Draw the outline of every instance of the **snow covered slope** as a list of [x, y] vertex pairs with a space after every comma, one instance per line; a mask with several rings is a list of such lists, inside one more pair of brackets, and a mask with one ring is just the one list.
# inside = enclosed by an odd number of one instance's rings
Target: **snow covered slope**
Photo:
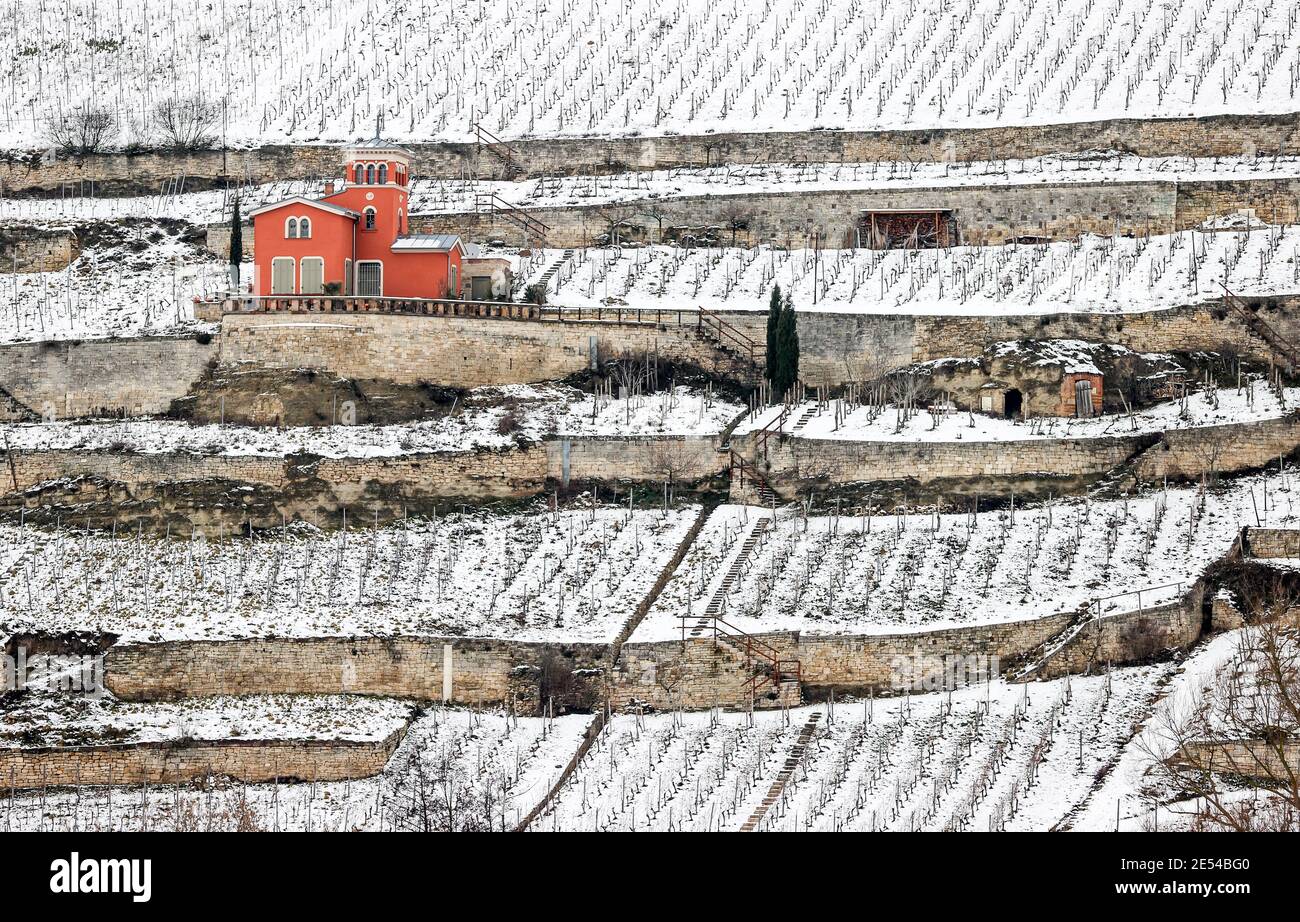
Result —
[[728, 0], [704, 5], [695, 0], [463, 0], [451, 4], [427, 0], [220, 0], [196, 16], [179, 16], [172, 0], [13, 1], [0, 10], [0, 83], [8, 88], [0, 112], [0, 147], [37, 147], [49, 113], [92, 99], [116, 111], [128, 141], [149, 140], [152, 108], [163, 99], [200, 95], [222, 113], [216, 124], [231, 142], [333, 142], [370, 136], [381, 116], [387, 134], [403, 139], [467, 139], [475, 121], [503, 136], [1002, 125], [1138, 117], [1294, 111], [1300, 46], [1289, 39], [1300, 19], [1300, 0], [785, 0]]

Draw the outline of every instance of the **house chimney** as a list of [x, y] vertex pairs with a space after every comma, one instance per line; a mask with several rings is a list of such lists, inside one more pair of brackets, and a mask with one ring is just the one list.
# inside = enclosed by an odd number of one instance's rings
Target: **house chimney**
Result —
[[328, 196], [334, 194], [335, 190], [335, 182], [332, 180], [325, 181], [324, 194]]

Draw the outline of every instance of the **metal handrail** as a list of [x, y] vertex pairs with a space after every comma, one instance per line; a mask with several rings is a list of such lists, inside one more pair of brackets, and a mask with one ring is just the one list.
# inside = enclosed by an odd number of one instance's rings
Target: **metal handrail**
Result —
[[753, 364], [757, 364], [757, 354], [760, 349], [766, 356], [766, 346], [753, 340], [715, 313], [700, 307], [698, 312], [700, 325], [702, 329], [706, 327], [716, 332], [719, 339], [725, 338], [731, 340], [734, 344], [747, 351], [749, 359]]
[[[1142, 593], [1153, 593], [1164, 589], [1175, 588], [1181, 590], [1183, 585], [1180, 581], [1145, 587], [1120, 593], [1094, 598], [1090, 601], [1088, 607], [1092, 610], [1094, 619], [1100, 620], [1103, 616], [1102, 603], [1107, 601], [1136, 596], [1139, 614], [1145, 610], [1142, 601]], [[1120, 613], [1129, 613], [1128, 609]]]
[[1224, 291], [1224, 303], [1231, 307], [1246, 320], [1247, 324], [1258, 328], [1260, 335], [1272, 348], [1281, 353], [1293, 369], [1300, 364], [1300, 354], [1296, 346], [1279, 333], [1255, 311], [1251, 310], [1242, 299], [1230, 291], [1224, 282], [1219, 282]]

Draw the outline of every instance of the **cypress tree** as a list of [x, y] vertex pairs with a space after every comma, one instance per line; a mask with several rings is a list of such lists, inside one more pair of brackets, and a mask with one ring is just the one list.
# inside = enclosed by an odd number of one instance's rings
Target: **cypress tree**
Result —
[[778, 360], [777, 365], [777, 375], [773, 383], [778, 395], [785, 396], [798, 379], [799, 343], [796, 315], [790, 296], [787, 294], [780, 314], [776, 336]]
[[774, 382], [777, 376], [778, 354], [778, 345], [777, 336], [782, 307], [782, 299], [779, 285], [774, 285], [770, 298], [766, 329], [766, 377], [769, 382]]
[[242, 237], [242, 227], [239, 198], [236, 196], [233, 203], [231, 221], [229, 251], [229, 261], [231, 284], [233, 288], [238, 288], [240, 276], [240, 267], [243, 260]]

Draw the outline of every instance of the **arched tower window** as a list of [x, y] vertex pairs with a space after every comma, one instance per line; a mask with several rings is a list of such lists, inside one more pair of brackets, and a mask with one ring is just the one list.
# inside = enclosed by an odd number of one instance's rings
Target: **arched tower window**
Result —
[[376, 209], [373, 207], [368, 207], [364, 209], [364, 230], [374, 230], [376, 226]]
[[375, 180], [375, 171], [374, 164], [368, 164], [366, 168], [366, 184], [374, 184]]
[[298, 223], [298, 219], [294, 217], [287, 218], [286, 227], [286, 238], [295, 239], [299, 236]]
[[309, 218], [304, 216], [299, 221], [299, 238], [311, 238], [311, 223]]
[[388, 165], [385, 163], [379, 166], [378, 177], [379, 184], [387, 184], [388, 170]]
[[355, 166], [355, 180], [356, 184], [364, 184], [364, 166], [358, 162]]

